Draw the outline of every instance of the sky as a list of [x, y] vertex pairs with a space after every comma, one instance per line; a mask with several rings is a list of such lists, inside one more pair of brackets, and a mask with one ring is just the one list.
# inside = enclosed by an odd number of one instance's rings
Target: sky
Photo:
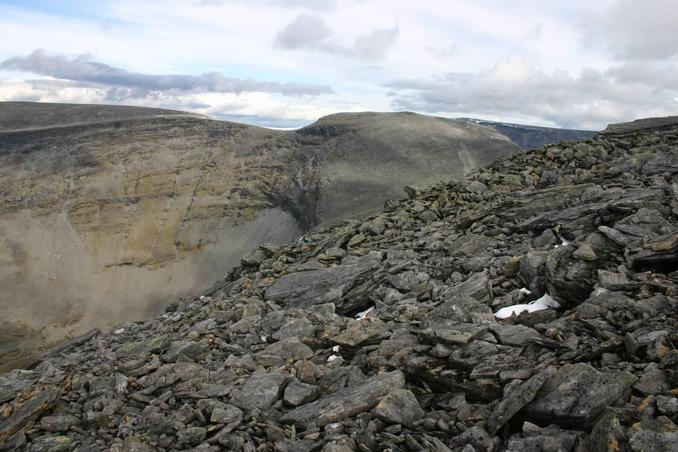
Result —
[[123, 104], [179, 109], [219, 118], [273, 127], [299, 127], [331, 113], [350, 111], [410, 111], [446, 117], [468, 117], [547, 126], [600, 130], [610, 123], [652, 116], [678, 115], [678, 0], [414, 0], [70, 0], [66, 1], [0, 0], [0, 100]]

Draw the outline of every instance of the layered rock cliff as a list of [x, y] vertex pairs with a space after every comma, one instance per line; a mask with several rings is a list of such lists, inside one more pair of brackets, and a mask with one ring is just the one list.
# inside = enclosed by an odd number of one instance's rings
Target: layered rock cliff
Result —
[[455, 121], [412, 114], [342, 114], [330, 116], [298, 131], [282, 132], [163, 110], [121, 107], [20, 103], [0, 103], [0, 287], [0, 307], [4, 328], [0, 328], [0, 365], [24, 357], [35, 347], [56, 342], [94, 326], [103, 328], [122, 320], [138, 319], [159, 311], [171, 300], [209, 287], [237, 263], [245, 251], [261, 243], [289, 243], [310, 228], [373, 212], [389, 199], [400, 196], [403, 185], [459, 177], [474, 168], [519, 149], [504, 136], [491, 129]]
[[0, 445], [29, 450], [130, 450], [359, 451], [673, 451], [678, 440], [678, 271], [678, 117], [667, 120], [616, 126], [588, 141], [522, 153], [472, 172], [466, 179], [423, 188], [409, 187], [410, 199], [389, 202], [382, 213], [307, 234], [294, 245], [258, 247], [245, 255], [242, 264], [210, 292], [169, 305], [165, 313], [147, 321], [122, 323], [106, 335], [95, 330], [62, 346], [27, 369], [0, 375]]

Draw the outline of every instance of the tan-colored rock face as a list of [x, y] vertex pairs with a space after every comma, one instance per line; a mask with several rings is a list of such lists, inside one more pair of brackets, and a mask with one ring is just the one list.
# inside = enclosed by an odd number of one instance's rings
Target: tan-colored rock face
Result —
[[302, 228], [339, 221], [379, 209], [387, 199], [401, 196], [403, 185], [460, 177], [467, 170], [518, 149], [492, 129], [415, 115], [335, 115], [299, 132], [280, 132], [186, 115], [135, 116], [131, 118], [83, 124], [81, 114], [75, 126], [60, 117], [59, 126], [50, 128], [43, 114], [39, 129], [0, 132], [0, 307], [4, 321], [14, 325], [8, 338], [0, 337], [0, 364], [25, 354], [20, 348], [57, 342], [69, 334], [79, 334], [92, 327], [107, 328], [121, 321], [139, 319], [158, 311], [177, 298], [209, 288], [237, 263], [244, 252], [266, 242], [289, 242], [302, 234]]

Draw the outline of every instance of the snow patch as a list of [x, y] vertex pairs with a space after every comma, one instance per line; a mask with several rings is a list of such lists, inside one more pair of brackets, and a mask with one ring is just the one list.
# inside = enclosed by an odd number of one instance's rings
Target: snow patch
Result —
[[112, 332], [117, 335], [118, 334], [120, 334], [124, 332], [126, 330], [123, 328], [119, 328]]
[[361, 320], [366, 318], [368, 313], [374, 310], [375, 309], [374, 305], [366, 310], [358, 313], [356, 316], [357, 321], [358, 320]]
[[338, 353], [340, 348], [340, 346], [338, 345], [336, 345], [332, 347], [332, 351], [336, 353]]
[[521, 313], [526, 311], [530, 313], [551, 308], [557, 308], [561, 306], [549, 295], [545, 294], [544, 296], [527, 304], [520, 304], [503, 308], [496, 312], [494, 316], [499, 319], [505, 319], [510, 317], [513, 315], [520, 315]]
[[341, 359], [341, 356], [333, 354], [334, 355], [329, 356], [327, 360], [328, 363], [330, 363], [336, 360]]
[[524, 288], [519, 289], [519, 291], [518, 292], [522, 294], [528, 295], [532, 293], [532, 291], [528, 289], [523, 287]]

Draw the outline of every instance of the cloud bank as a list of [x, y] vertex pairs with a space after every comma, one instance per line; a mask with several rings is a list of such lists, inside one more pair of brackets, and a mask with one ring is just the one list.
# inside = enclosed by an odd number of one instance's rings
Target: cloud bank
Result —
[[214, 0], [108, 0], [84, 3], [77, 0], [64, 0], [55, 5], [38, 2], [0, 2], [0, 27], [7, 38], [0, 47], [0, 100], [119, 103], [188, 110], [220, 117], [250, 118], [253, 123], [305, 124], [333, 112], [410, 110], [449, 117], [466, 116], [550, 126], [602, 129], [610, 122], [628, 121], [639, 117], [678, 114], [678, 2], [671, 0], [573, 0], [566, 2], [471, 0], [444, 2], [437, 0]]
[[146, 74], [131, 72], [91, 60], [90, 55], [81, 55], [71, 59], [58, 55], [50, 55], [42, 50], [37, 50], [26, 56], [19, 56], [7, 59], [0, 63], [0, 69], [28, 72], [59, 79], [92, 83], [128, 89], [129, 90], [114, 90], [118, 93], [129, 92], [131, 97], [138, 97], [142, 93], [171, 90], [201, 92], [235, 93], [252, 92], [277, 93], [285, 95], [318, 95], [332, 92], [330, 86], [288, 82], [272, 82], [226, 77], [223, 73], [213, 72], [196, 75], [177, 74], [167, 75]]

